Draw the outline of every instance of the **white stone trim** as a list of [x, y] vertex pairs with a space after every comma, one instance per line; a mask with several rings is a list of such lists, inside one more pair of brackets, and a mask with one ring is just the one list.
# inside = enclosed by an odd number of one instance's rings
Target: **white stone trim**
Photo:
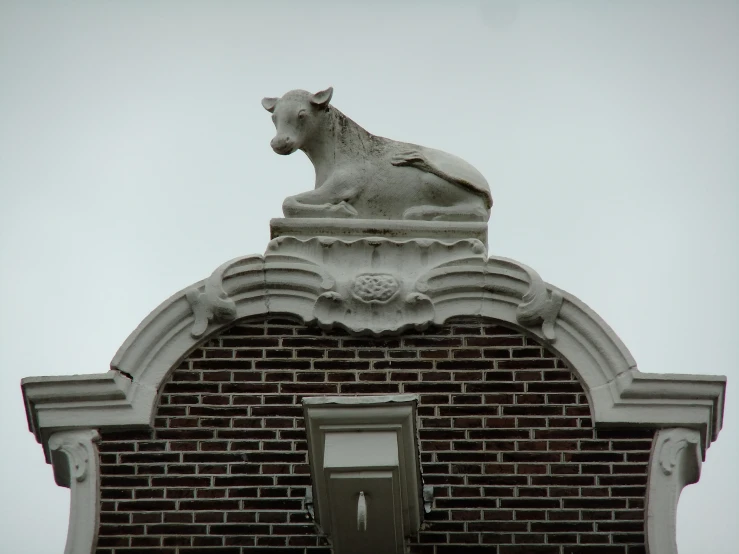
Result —
[[349, 406], [366, 405], [381, 405], [397, 403], [411, 403], [420, 401], [420, 395], [408, 393], [406, 394], [376, 395], [360, 396], [307, 396], [302, 398], [302, 403], [304, 406], [323, 405], [345, 405]]
[[678, 554], [676, 539], [676, 521], [678, 501], [683, 488], [699, 480], [702, 460], [700, 444], [701, 438], [699, 432], [693, 429], [679, 428], [660, 429], [655, 438], [650, 458], [645, 522], [646, 548], [647, 554]]
[[[507, 258], [488, 257], [481, 242], [469, 238], [446, 243], [424, 239], [394, 240], [385, 238], [343, 239], [278, 237], [271, 242], [265, 256], [247, 256], [224, 263], [209, 278], [175, 294], [153, 311], [126, 340], [111, 362], [112, 371], [108, 374], [24, 379], [23, 388], [31, 429], [42, 444], [54, 430], [69, 428], [147, 427], [152, 419], [159, 389], [172, 369], [200, 342], [219, 333], [235, 320], [267, 314], [291, 314], [307, 324], [344, 327], [359, 333], [384, 334], [446, 322], [450, 317], [480, 315], [535, 335], [566, 361], [577, 374], [590, 401], [594, 423], [636, 425], [648, 427], [687, 427], [700, 431], [702, 455], [721, 429], [726, 378], [700, 375], [641, 374], [627, 348], [605, 322], [576, 297], [543, 282], [533, 269]], [[389, 300], [353, 297], [348, 287], [354, 275], [369, 270], [375, 274], [390, 275], [404, 288]], [[383, 328], [360, 317], [353, 320], [322, 308], [322, 299], [339, 302], [359, 314], [369, 303], [375, 311], [392, 307], [394, 324]]]
[[100, 437], [95, 429], [79, 429], [71, 431], [60, 431], [52, 434], [48, 441], [56, 481], [58, 485], [70, 488], [70, 515], [66, 545], [64, 554], [93, 554], [96, 546], [99, 523], [99, 458], [96, 444]]

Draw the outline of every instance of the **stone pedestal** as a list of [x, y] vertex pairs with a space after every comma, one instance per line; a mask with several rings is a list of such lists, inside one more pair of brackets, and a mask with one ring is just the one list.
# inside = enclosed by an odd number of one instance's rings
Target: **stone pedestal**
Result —
[[359, 238], [382, 238], [398, 240], [415, 239], [431, 239], [445, 244], [463, 239], [471, 239], [481, 242], [487, 251], [488, 229], [487, 223], [479, 222], [451, 222], [360, 219], [339, 219], [277, 218], [270, 221], [271, 238], [285, 237], [302, 238], [329, 237], [347, 240]]

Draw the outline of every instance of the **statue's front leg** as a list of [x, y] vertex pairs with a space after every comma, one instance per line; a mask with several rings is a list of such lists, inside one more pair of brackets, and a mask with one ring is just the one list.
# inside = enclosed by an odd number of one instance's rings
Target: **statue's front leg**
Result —
[[315, 190], [286, 198], [283, 204], [283, 212], [286, 218], [352, 218], [358, 215], [357, 210], [350, 204], [344, 200], [337, 200], [332, 198], [319, 188]]

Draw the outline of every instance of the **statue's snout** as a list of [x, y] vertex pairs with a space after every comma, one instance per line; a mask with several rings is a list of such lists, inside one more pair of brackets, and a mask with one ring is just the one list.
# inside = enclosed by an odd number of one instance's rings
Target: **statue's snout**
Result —
[[284, 155], [291, 154], [295, 149], [295, 141], [288, 136], [284, 135], [277, 135], [271, 140], [270, 144], [272, 148], [276, 153]]

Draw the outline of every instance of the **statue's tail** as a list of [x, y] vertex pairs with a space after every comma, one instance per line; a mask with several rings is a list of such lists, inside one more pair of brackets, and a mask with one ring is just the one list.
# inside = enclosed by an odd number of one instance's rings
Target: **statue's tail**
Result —
[[413, 167], [435, 175], [444, 180], [462, 187], [474, 193], [482, 198], [488, 211], [492, 208], [493, 201], [489, 185], [481, 173], [468, 163], [453, 155], [438, 150], [422, 147], [413, 146], [410, 150], [394, 155], [391, 161], [392, 165]]

